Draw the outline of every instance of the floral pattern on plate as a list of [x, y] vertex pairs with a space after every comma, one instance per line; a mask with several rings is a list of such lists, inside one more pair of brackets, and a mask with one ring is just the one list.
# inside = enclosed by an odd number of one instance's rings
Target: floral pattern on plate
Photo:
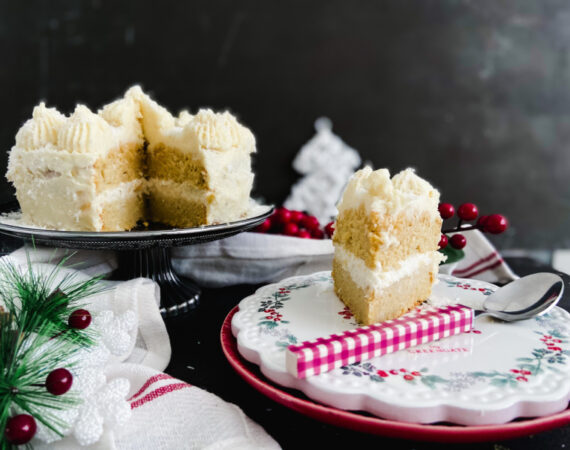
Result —
[[[337, 369], [327, 373], [301, 380], [294, 378], [285, 369], [285, 350], [288, 345], [355, 328], [356, 322], [334, 293], [330, 272], [322, 272], [308, 276], [295, 277], [262, 288], [239, 304], [240, 310], [233, 318], [232, 331], [237, 338], [239, 351], [246, 359], [260, 365], [263, 374], [280, 385], [299, 389], [315, 400], [343, 409], [362, 410], [394, 420], [427, 423], [443, 421], [471, 425], [503, 423], [520, 416], [539, 416], [554, 413], [567, 407], [570, 393], [570, 314], [558, 307], [546, 315], [525, 321], [507, 324], [488, 317], [477, 319], [474, 329], [469, 332]], [[464, 280], [440, 274], [440, 282], [435, 285], [430, 299], [436, 304], [459, 301], [479, 306], [497, 287], [477, 280]]]

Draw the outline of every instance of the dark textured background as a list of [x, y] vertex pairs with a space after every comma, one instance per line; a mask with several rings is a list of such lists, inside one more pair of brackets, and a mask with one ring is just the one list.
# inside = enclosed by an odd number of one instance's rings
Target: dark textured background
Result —
[[[273, 202], [283, 201], [297, 177], [290, 164], [297, 150], [313, 133], [313, 121], [322, 114], [331, 117], [337, 133], [377, 167], [386, 167], [395, 171], [411, 165], [441, 189], [444, 200], [453, 202], [474, 201], [485, 213], [502, 212], [509, 216], [513, 227], [496, 241], [502, 248], [522, 247], [535, 248], [570, 247], [570, 151], [570, 3], [565, 0], [429, 0], [256, 2], [215, 0], [202, 2], [148, 1], [0, 1], [0, 139], [2, 172], [17, 129], [31, 114], [32, 108], [41, 98], [69, 114], [77, 101], [96, 108], [122, 94], [132, 83], [140, 83], [171, 110], [204, 106], [231, 110], [256, 133], [258, 144], [256, 193]], [[2, 201], [14, 195], [6, 182], [0, 183]]]

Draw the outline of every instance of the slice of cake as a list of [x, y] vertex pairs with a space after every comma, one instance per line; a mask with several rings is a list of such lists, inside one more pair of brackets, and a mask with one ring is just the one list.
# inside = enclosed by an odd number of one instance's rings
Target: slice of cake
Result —
[[147, 167], [150, 220], [178, 227], [190, 227], [203, 224], [228, 222], [244, 216], [248, 211], [253, 180], [251, 165], [251, 153], [255, 152], [255, 140], [253, 134], [243, 126], [229, 112], [219, 113], [202, 109], [194, 116], [185, 111], [175, 118], [164, 108], [144, 94], [138, 86], [127, 91], [127, 96], [137, 99], [141, 106], [143, 130], [147, 141]]
[[34, 109], [33, 117], [24, 124], [17, 134], [16, 143], [10, 153], [7, 177], [14, 185], [25, 223], [51, 229], [85, 231], [119, 231], [132, 229], [142, 219], [179, 227], [186, 227], [234, 221], [246, 216], [250, 206], [250, 193], [252, 186], [251, 153], [255, 151], [255, 140], [251, 132], [240, 124], [231, 114], [200, 110], [194, 117], [185, 111], [174, 117], [135, 86], [127, 91], [124, 97], [107, 105], [96, 114], [80, 104], [71, 116], [67, 117], [42, 103]]
[[16, 195], [22, 211], [24, 222], [47, 228], [66, 230], [87, 230], [108, 231], [131, 229], [144, 215], [144, 181], [143, 177], [144, 155], [144, 144], [141, 127], [138, 121], [140, 109], [134, 100], [125, 99], [107, 106], [99, 115], [92, 112], [86, 106], [78, 105], [71, 117], [66, 117], [53, 108], [46, 108], [43, 103], [33, 109], [33, 117], [25, 123], [16, 135], [16, 142], [10, 153], [7, 176], [16, 188]]
[[439, 192], [408, 168], [391, 178], [387, 169], [373, 171], [369, 168], [364, 168], [353, 175], [346, 188], [338, 207], [339, 212], [333, 237], [334, 253], [332, 277], [336, 294], [350, 309], [358, 321], [366, 325], [398, 317], [428, 298], [437, 276], [438, 266], [443, 257], [437, 250], [441, 232], [441, 220], [438, 210]]

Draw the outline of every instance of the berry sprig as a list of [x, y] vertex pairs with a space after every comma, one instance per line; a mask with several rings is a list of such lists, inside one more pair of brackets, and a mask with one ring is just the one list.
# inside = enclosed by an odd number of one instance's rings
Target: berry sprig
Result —
[[277, 207], [273, 214], [257, 227], [253, 231], [260, 233], [265, 233], [278, 234], [295, 237], [309, 239], [323, 239], [326, 237], [331, 238], [334, 231], [334, 222], [328, 223], [325, 227], [321, 227], [319, 220], [314, 216], [301, 211], [292, 210], [282, 207]]
[[[477, 229], [484, 233], [499, 234], [505, 231], [508, 226], [508, 222], [506, 218], [499, 214], [483, 215], [479, 216], [479, 211], [476, 205], [472, 203], [463, 203], [457, 209], [458, 220], [454, 227], [443, 228], [439, 244], [439, 250], [448, 256], [446, 263], [453, 262], [463, 257], [462, 249], [467, 245], [467, 238], [462, 234], [456, 232], [463, 232]], [[440, 215], [443, 220], [451, 219], [456, 213], [454, 206], [449, 203], [440, 203], [438, 207]], [[453, 251], [450, 252], [448, 245], [460, 253], [455, 252], [452, 256]], [[474, 222], [477, 218], [476, 224], [464, 224], [464, 222]], [[449, 238], [446, 233], [456, 233]]]
[[30, 266], [22, 271], [8, 262], [2, 262], [0, 266], [0, 310], [0, 450], [8, 449], [18, 445], [28, 444], [34, 437], [40, 424], [60, 437], [67, 425], [61, 415], [61, 411], [76, 407], [80, 400], [76, 392], [69, 392], [73, 383], [73, 363], [68, 358], [76, 352], [92, 344], [92, 332], [88, 328], [92, 321], [91, 313], [81, 307], [81, 299], [102, 290], [97, 284], [98, 278], [85, 281], [74, 280], [73, 276], [59, 277], [61, 281], [57, 283], [59, 267], [50, 272], [33, 271]]

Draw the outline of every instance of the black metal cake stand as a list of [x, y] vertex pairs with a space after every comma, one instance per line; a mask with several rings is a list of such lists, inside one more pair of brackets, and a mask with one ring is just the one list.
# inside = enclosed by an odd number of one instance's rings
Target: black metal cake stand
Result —
[[[170, 251], [172, 247], [199, 244], [226, 238], [248, 230], [263, 222], [273, 211], [273, 207], [266, 207], [254, 216], [228, 223], [189, 228], [169, 228], [158, 226], [152, 226], [147, 229], [138, 229], [122, 232], [87, 232], [50, 230], [24, 226], [15, 223], [4, 216], [0, 217], [0, 232], [35, 244], [61, 248], [99, 250], [113, 250], [117, 252], [118, 268], [112, 275], [113, 279], [126, 280], [141, 277], [151, 278], [160, 286], [161, 298], [160, 312], [164, 316], [175, 316], [196, 308], [199, 302], [200, 288], [189, 279], [178, 276], [172, 268]], [[14, 205], [8, 205], [0, 211], [5, 214], [14, 210]]]

